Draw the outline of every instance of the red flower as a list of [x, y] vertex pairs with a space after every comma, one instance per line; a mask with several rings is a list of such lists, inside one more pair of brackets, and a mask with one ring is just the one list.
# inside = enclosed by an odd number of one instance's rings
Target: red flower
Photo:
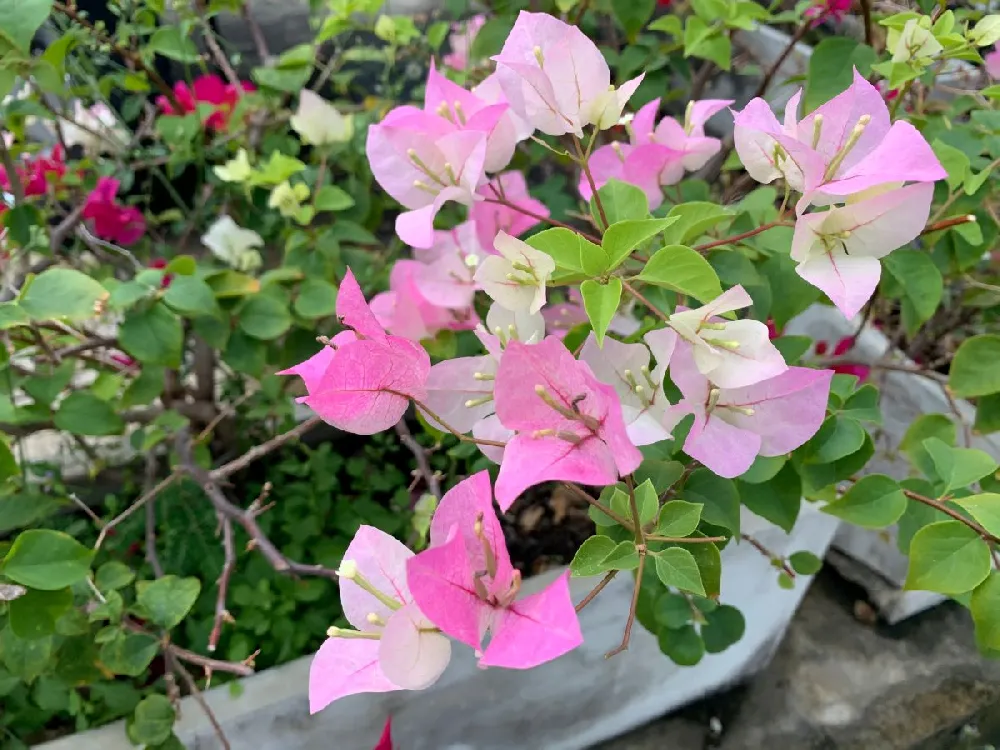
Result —
[[174, 86], [174, 97], [182, 112], [177, 112], [172, 103], [167, 97], [162, 95], [157, 98], [157, 104], [163, 113], [175, 115], [195, 113], [198, 104], [210, 104], [215, 107], [214, 111], [205, 118], [205, 126], [212, 130], [221, 131], [227, 130], [229, 118], [243, 93], [256, 90], [252, 83], [242, 81], [238, 87], [224, 82], [219, 76], [212, 74], [201, 76], [195, 79], [190, 87], [184, 82], [177, 82]]
[[813, 25], [817, 25], [822, 22], [830, 19], [841, 20], [851, 9], [854, 0], [814, 0], [813, 4], [805, 12], [805, 17], [813, 20]]
[[103, 239], [122, 245], [132, 245], [141, 238], [146, 229], [144, 216], [136, 207], [120, 205], [116, 198], [120, 182], [112, 178], [102, 177], [88, 197], [84, 206], [82, 217], [91, 221], [94, 234]]
[[[860, 382], [866, 380], [870, 373], [871, 368], [861, 364], [845, 364], [831, 363], [830, 367], [835, 373], [857, 376]], [[846, 354], [853, 348], [855, 341], [853, 336], [848, 336], [839, 340], [834, 347], [831, 356], [840, 357]], [[815, 345], [815, 353], [820, 356], [824, 356], [829, 350], [829, 344], [824, 341], [817, 341]]]
[[[63, 151], [61, 145], [56, 145], [49, 156], [40, 155], [32, 157], [26, 156], [22, 164], [16, 167], [15, 171], [23, 188], [25, 197], [31, 197], [44, 195], [48, 193], [50, 183], [56, 182], [65, 176], [66, 170]], [[5, 168], [0, 165], [0, 186], [8, 191], [12, 188], [9, 176]]]
[[381, 738], [373, 750], [393, 750], [393, 744], [391, 734], [391, 716], [387, 718]]
[[[168, 260], [161, 258], [156, 258], [149, 265], [150, 268], [159, 270], [160, 269], [165, 269], [168, 265]], [[161, 289], [165, 289], [169, 287], [173, 278], [173, 274], [165, 274], [161, 282]]]

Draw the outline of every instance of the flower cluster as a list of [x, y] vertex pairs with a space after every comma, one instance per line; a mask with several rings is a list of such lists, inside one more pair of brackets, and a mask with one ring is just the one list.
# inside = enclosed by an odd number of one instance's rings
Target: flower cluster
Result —
[[947, 175], [924, 137], [906, 121], [891, 122], [888, 108], [879, 90], [856, 71], [852, 86], [802, 119], [797, 119], [801, 90], [787, 103], [783, 124], [779, 122], [764, 99], [753, 99], [742, 111], [735, 113], [735, 147], [750, 176], [765, 184], [782, 177], [788, 187], [802, 194], [796, 206], [797, 219], [791, 254], [801, 277], [823, 291], [847, 317], [853, 317], [871, 297], [880, 281], [880, 258], [919, 236], [930, 213], [934, 182]]
[[94, 234], [100, 238], [122, 245], [131, 245], [138, 241], [145, 233], [146, 225], [142, 211], [136, 207], [124, 205], [118, 202], [117, 195], [120, 185], [119, 181], [112, 178], [102, 177], [98, 181], [96, 186], [86, 199], [81, 217], [90, 222]]
[[208, 114], [204, 116], [204, 124], [208, 129], [216, 131], [226, 131], [233, 111], [243, 94], [256, 90], [251, 82], [241, 82], [239, 86], [228, 84], [215, 74], [207, 74], [195, 78], [190, 87], [186, 82], [180, 81], [173, 86], [174, 101], [163, 95], [157, 97], [157, 104], [162, 112], [169, 115], [184, 115], [199, 112], [199, 105], [208, 105]]
[[357, 693], [423, 689], [437, 681], [452, 658], [450, 637], [475, 649], [481, 667], [530, 668], [559, 657], [583, 641], [568, 585], [568, 571], [538, 593], [520, 597], [521, 576], [511, 563], [502, 529], [494, 510], [489, 475], [484, 471], [465, 479], [445, 494], [430, 523], [430, 547], [416, 555], [391, 536], [365, 525], [361, 527], [350, 544], [339, 569], [341, 601], [345, 616], [354, 629], [332, 628], [310, 667], [309, 691], [310, 711], [317, 712], [338, 698]]

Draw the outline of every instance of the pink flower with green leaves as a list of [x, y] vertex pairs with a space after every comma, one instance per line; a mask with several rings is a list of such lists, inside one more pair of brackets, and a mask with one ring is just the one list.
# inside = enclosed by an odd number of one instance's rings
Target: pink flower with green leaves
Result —
[[692, 347], [694, 360], [699, 370], [716, 385], [727, 388], [743, 387], [781, 374], [787, 367], [781, 354], [771, 342], [766, 324], [751, 319], [728, 320], [719, 316], [750, 306], [753, 301], [742, 286], [736, 285], [703, 307], [675, 312], [669, 317], [668, 324], [673, 329], [662, 336], [676, 335]]
[[643, 74], [615, 89], [611, 84], [610, 69], [599, 49], [578, 27], [567, 24], [547, 14], [521, 11], [499, 55], [493, 58], [497, 65], [498, 80], [513, 111], [536, 129], [553, 136], [568, 134], [583, 136], [583, 128], [590, 125], [605, 129], [617, 123], [625, 104], [641, 82]]
[[379, 123], [369, 128], [365, 151], [374, 177], [387, 193], [409, 210], [402, 213], [396, 218], [396, 232], [405, 243], [417, 248], [429, 248], [434, 242], [434, 219], [444, 202], [454, 201], [471, 206], [475, 200], [476, 190], [485, 178], [485, 166], [490, 128], [486, 120], [492, 117], [494, 126], [505, 110], [501, 107], [486, 108], [481, 116], [480, 129], [461, 129], [448, 119], [410, 106], [396, 107]]
[[800, 216], [796, 223], [791, 252], [798, 275], [824, 292], [847, 318], [853, 318], [871, 297], [879, 283], [881, 271], [879, 259], [913, 240], [921, 233], [929, 216], [934, 187], [932, 183], [918, 183], [901, 188], [852, 196], [846, 205]]
[[392, 427], [403, 417], [411, 398], [421, 399], [426, 395], [425, 386], [430, 368], [430, 358], [421, 346], [405, 338], [387, 334], [370, 309], [352, 272], [349, 268], [338, 293], [337, 314], [343, 324], [352, 330], [342, 332], [317, 354], [303, 362], [278, 374], [300, 376], [305, 383], [307, 395], [298, 399], [330, 424], [353, 434], [372, 434]]
[[310, 664], [309, 687], [310, 712], [314, 714], [341, 697], [359, 693], [376, 693], [404, 689], [421, 690], [436, 682], [451, 660], [451, 643], [415, 604], [407, 578], [407, 567], [414, 554], [395, 538], [375, 528], [362, 525], [351, 541], [339, 569], [341, 603], [346, 618], [355, 629], [329, 628], [328, 637]]
[[883, 184], [913, 182], [932, 182], [945, 177], [946, 173], [923, 136], [907, 121], [891, 123], [888, 109], [880, 92], [855, 70], [852, 86], [800, 120], [796, 117], [802, 91], [797, 92], [786, 105], [784, 121], [781, 125], [764, 100], [755, 98], [740, 112], [734, 113], [736, 149], [749, 174], [759, 182], [767, 183], [783, 176], [791, 188], [804, 194], [798, 205], [800, 214], [809, 204], [824, 205], [842, 200], [847, 196]]
[[494, 393], [497, 418], [503, 427], [517, 434], [506, 443], [496, 487], [497, 501], [505, 511], [525, 489], [545, 481], [560, 480], [595, 486], [607, 486], [638, 468], [643, 457], [629, 438], [623, 418], [621, 404], [614, 388], [599, 381], [586, 363], [577, 361], [557, 337], [549, 337], [536, 344], [508, 343], [497, 371]]
[[695, 360], [693, 347], [679, 341], [670, 365], [670, 377], [683, 395], [682, 400], [669, 410], [668, 423], [671, 427], [688, 414], [694, 414], [694, 422], [684, 443], [684, 452], [720, 476], [730, 478], [739, 476], [750, 468], [757, 456], [779, 456], [798, 448], [816, 433], [824, 420], [833, 371], [791, 367], [775, 377], [742, 388], [721, 388], [713, 384], [700, 370]]
[[[559, 657], [580, 645], [582, 637], [577, 616], [570, 596], [567, 571], [540, 592], [518, 599], [522, 576], [511, 564], [502, 528], [494, 510], [488, 471], [484, 471], [465, 479], [445, 494], [431, 522], [430, 547], [407, 561], [407, 577], [413, 600], [440, 631], [476, 649], [480, 667], [531, 668]], [[482, 647], [489, 634], [488, 645]]]

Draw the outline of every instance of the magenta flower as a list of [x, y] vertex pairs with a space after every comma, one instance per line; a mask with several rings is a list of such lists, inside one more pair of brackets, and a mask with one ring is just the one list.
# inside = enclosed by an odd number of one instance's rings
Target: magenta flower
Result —
[[415, 603], [407, 579], [407, 567], [414, 554], [396, 539], [375, 528], [362, 525], [347, 548], [339, 570], [341, 602], [345, 616], [355, 630], [333, 627], [310, 665], [309, 684], [310, 713], [317, 713], [335, 700], [351, 694], [385, 692], [402, 689], [417, 690], [427, 688], [438, 679], [450, 661], [451, 643], [427, 618]]
[[804, 16], [813, 20], [813, 25], [817, 25], [822, 22], [828, 20], [834, 20], [838, 21], [842, 20], [847, 13], [849, 13], [853, 4], [853, 0], [813, 0], [812, 5], [806, 9]]
[[[58, 144], [53, 147], [48, 155], [40, 154], [32, 156], [24, 154], [22, 163], [15, 166], [15, 172], [21, 183], [25, 197], [35, 197], [48, 194], [52, 185], [62, 179], [67, 171], [64, 152], [62, 146]], [[0, 165], [0, 187], [9, 192], [13, 189], [6, 169], [4, 165]], [[6, 204], [0, 201], [0, 214], [6, 209]]]
[[477, 35], [486, 23], [486, 15], [478, 14], [461, 23], [452, 24], [452, 31], [448, 39], [451, 52], [443, 56], [443, 62], [456, 70], [466, 70], [469, 65], [469, 53]]
[[787, 104], [783, 124], [779, 124], [764, 99], [753, 99], [741, 112], [735, 113], [735, 146], [747, 170], [756, 181], [767, 183], [782, 175], [790, 186], [804, 195], [797, 206], [800, 213], [810, 204], [825, 205], [869, 188], [889, 183], [932, 182], [945, 177], [946, 173], [923, 136], [906, 121], [890, 122], [889, 111], [880, 92], [855, 70], [855, 79], [850, 87], [799, 121], [796, 114], [802, 91], [797, 92]]
[[[593, 332], [589, 335], [580, 353], [580, 360], [587, 363], [600, 381], [613, 387], [620, 400], [622, 413], [629, 439], [636, 446], [652, 444], [670, 438], [670, 431], [665, 425], [665, 417], [670, 404], [663, 391], [662, 384], [676, 339], [667, 328], [646, 333], [644, 339], [650, 347], [640, 343], [626, 344], [609, 337], [605, 338], [603, 348], [599, 347]], [[656, 351], [656, 367], [650, 371], [650, 348]]]
[[[511, 564], [502, 529], [494, 510], [488, 472], [484, 471], [465, 479], [445, 494], [431, 522], [429, 548], [410, 559], [407, 564], [408, 581], [414, 601], [441, 631], [475, 649], [481, 666], [527, 669], [557, 658], [580, 645], [582, 640], [578, 619], [570, 596], [567, 571], [541, 592], [517, 600], [522, 577]], [[482, 649], [488, 633], [490, 643]]]
[[374, 296], [371, 302], [371, 309], [379, 323], [392, 334], [416, 341], [433, 337], [441, 330], [472, 330], [479, 321], [474, 309], [469, 305], [460, 309], [446, 307], [433, 301], [422, 293], [419, 280], [424, 277], [426, 266], [415, 260], [397, 260], [390, 273], [390, 290]]
[[923, 230], [929, 215], [934, 189], [933, 183], [920, 183], [885, 191], [870, 196], [858, 195], [844, 206], [798, 216], [790, 255], [798, 264], [796, 268], [798, 275], [824, 292], [848, 319], [854, 317], [871, 297], [880, 281], [881, 266], [879, 259], [893, 250], [914, 240]]
[[131, 245], [138, 241], [145, 232], [146, 224], [142, 212], [135, 207], [119, 204], [116, 198], [120, 182], [112, 178], [102, 177], [87, 198], [81, 215], [83, 219], [90, 221], [94, 234], [103, 239], [122, 245]]
[[1000, 80], [1000, 48], [997, 48], [983, 56], [985, 70], [990, 77], [996, 80]]
[[736, 388], [750, 385], [773, 377], [783, 372], [787, 367], [780, 353], [770, 341], [767, 325], [755, 320], [726, 320], [718, 316], [752, 305], [752, 299], [740, 285], [728, 290], [709, 304], [699, 308], [675, 312], [669, 319], [669, 324], [673, 330], [663, 334], [663, 339], [674, 333], [693, 347], [694, 360], [699, 370], [716, 385], [726, 388]]
[[430, 368], [429, 356], [421, 346], [405, 338], [387, 334], [370, 309], [354, 277], [349, 268], [338, 293], [337, 314], [343, 324], [353, 330], [340, 333], [320, 352], [298, 365], [278, 373], [282, 375], [298, 375], [305, 383], [307, 395], [297, 400], [311, 407], [326, 422], [353, 434], [373, 434], [389, 428], [401, 420], [411, 398], [419, 400], [426, 396], [425, 386]]
[[384, 726], [382, 734], [379, 741], [373, 749], [374, 750], [394, 750], [394, 748], [391, 731], [391, 717], [388, 717]]
[[684, 451], [721, 477], [731, 478], [739, 476], [749, 469], [757, 456], [778, 456], [789, 452], [802, 445], [817, 432], [824, 420], [833, 371], [791, 367], [778, 376], [741, 388], [720, 388], [713, 385], [697, 367], [691, 345], [679, 341], [669, 367], [671, 378], [683, 394], [683, 399], [668, 411], [668, 424], [672, 426], [687, 414], [694, 414], [694, 422], [684, 443]]
[[157, 97], [156, 102], [162, 113], [170, 115], [182, 115], [197, 112], [197, 104], [211, 104], [216, 108], [205, 118], [204, 123], [207, 128], [217, 131], [225, 131], [228, 127], [230, 117], [242, 95], [256, 90], [252, 83], [245, 81], [236, 86], [225, 82], [216, 74], [207, 74], [194, 79], [192, 86], [188, 86], [186, 82], [180, 81], [173, 85], [174, 98], [182, 111], [177, 111], [168, 97], [162, 95]]
[[[523, 173], [516, 171], [509, 171], [498, 175], [479, 189], [478, 194], [485, 199], [475, 203], [470, 211], [469, 218], [475, 225], [480, 245], [488, 252], [499, 253], [494, 244], [495, 239], [501, 231], [512, 236], [517, 237], [538, 225], [543, 218], [548, 218], [551, 212], [543, 203], [531, 197]], [[492, 202], [501, 198], [515, 207]], [[530, 212], [534, 217], [524, 212]]]
[[625, 104], [642, 81], [642, 74], [616, 89], [611, 86], [610, 69], [599, 49], [578, 27], [567, 24], [547, 14], [521, 11], [499, 55], [492, 58], [497, 64], [497, 76], [512, 110], [538, 130], [553, 136], [571, 133], [581, 137], [585, 126], [593, 124], [602, 130], [617, 123]]
[[[394, 108], [380, 123], [369, 127], [366, 149], [373, 175], [385, 191], [409, 210], [400, 214], [396, 220], [396, 232], [404, 242], [416, 248], [429, 248], [434, 242], [433, 219], [446, 201], [455, 201], [471, 206], [475, 199], [476, 190], [485, 176], [485, 164], [489, 129], [482, 123], [483, 129], [459, 129], [454, 123], [443, 117], [408, 106]], [[499, 106], [482, 110], [484, 116], [498, 119], [504, 112]]]
[[558, 338], [549, 337], [536, 344], [509, 342], [497, 372], [494, 393], [497, 417], [504, 427], [517, 433], [506, 445], [496, 487], [497, 499], [502, 510], [506, 510], [525, 489], [545, 481], [561, 480], [596, 486], [612, 484], [639, 467], [643, 457], [629, 439], [623, 419], [621, 405], [613, 387], [600, 382], [585, 363], [577, 361]]
[[594, 192], [590, 183], [592, 178], [595, 187], [599, 190], [613, 178], [641, 188], [646, 194], [650, 210], [658, 208], [664, 199], [661, 184], [673, 184], [681, 178], [676, 172], [684, 173], [681, 164], [683, 153], [657, 144], [648, 144], [641, 147], [616, 141], [600, 147], [593, 152], [588, 161], [590, 180], [585, 173], [581, 174], [578, 184], [578, 191], [585, 201], [591, 201]]

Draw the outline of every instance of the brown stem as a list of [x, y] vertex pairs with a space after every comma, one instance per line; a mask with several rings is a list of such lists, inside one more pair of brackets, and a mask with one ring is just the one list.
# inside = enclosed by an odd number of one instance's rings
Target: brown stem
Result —
[[2, 138], [0, 138], [0, 159], [5, 169], [11, 188], [11, 192], [14, 197], [14, 204], [16, 208], [25, 201], [25, 194], [22, 182], [20, 176], [17, 172], [16, 165], [11, 154]]
[[189, 671], [184, 667], [176, 657], [167, 652], [168, 671], [177, 673], [185, 683], [191, 696], [196, 700], [211, 724], [220, 744], [224, 750], [231, 750], [231, 746], [218, 720]]
[[203, 28], [203, 37], [211, 55], [222, 71], [229, 83], [238, 90], [241, 90], [241, 84], [238, 76], [224, 52], [220, 46], [210, 25], [206, 19], [202, 24]]
[[498, 447], [507, 447], [505, 442], [477, 438], [461, 433], [442, 419], [442, 418], [430, 409], [425, 403], [406, 394], [388, 389], [385, 389], [386, 392], [402, 396], [408, 398], [428, 416], [452, 435], [461, 441], [473, 443], [479, 445], [484, 445]]
[[660, 536], [656, 535], [646, 535], [646, 540], [652, 542], [658, 542], [678, 544], [691, 543], [712, 543], [725, 542], [728, 538], [723, 536], [707, 537], [685, 537], [681, 538]]
[[635, 542], [637, 546], [645, 547], [645, 536], [642, 527], [640, 515], [635, 497], [635, 485], [631, 475], [625, 477], [625, 482], [628, 489], [629, 496], [630, 510], [634, 527]]
[[427, 452], [413, 436], [403, 419], [395, 425], [395, 430], [401, 441], [413, 454], [418, 467], [418, 471], [425, 481], [428, 491], [439, 500], [443, 497], [438, 475], [430, 468]]
[[794, 570], [789, 566], [782, 556], [778, 555], [770, 550], [757, 540], [749, 535], [745, 534], [740, 534], [740, 538], [746, 541], [773, 563], [778, 566], [791, 578], [796, 577]]
[[287, 431], [266, 442], [251, 449], [238, 458], [212, 471], [211, 479], [216, 480], [224, 479], [241, 470], [290, 441], [299, 438], [320, 424], [323, 420], [318, 416], [314, 416]]
[[250, 6], [251, 2], [243, 2], [241, 9], [241, 13], [248, 27], [258, 55], [260, 59], [259, 65], [268, 65], [271, 56], [269, 50], [265, 37], [260, 26], [253, 15]]
[[614, 521], [628, 530], [634, 532], [634, 527], [632, 523], [594, 498], [575, 484], [564, 482], [563, 487], [567, 488], [578, 497], [602, 512], [614, 520]]
[[805, 19], [796, 31], [784, 49], [775, 61], [766, 72], [752, 98], [756, 98], [761, 97], [765, 94], [773, 79], [798, 42], [802, 40], [812, 24], [811, 19]]
[[861, 8], [864, 22], [865, 42], [869, 47], [874, 47], [874, 34], [872, 18], [871, 5], [870, 0], [860, 0]]
[[618, 570], [610, 570], [595, 587], [580, 603], [576, 605], [575, 610], [578, 613], [591, 603], [604, 588], [617, 576]]
[[[152, 495], [145, 507], [145, 558], [153, 570], [156, 578], [161, 578], [166, 574], [158, 556], [156, 530], [155, 495]], [[144, 493], [149, 494], [154, 485], [156, 476], [157, 464], [155, 453], [150, 451], [146, 457], [144, 484]]]
[[656, 307], [630, 284], [623, 280], [622, 283], [624, 289], [637, 300], [649, 308], [652, 313], [658, 317], [664, 322], [668, 320], [668, 316]]
[[168, 650], [184, 661], [214, 671], [224, 672], [244, 677], [254, 675], [255, 669], [247, 663], [226, 661], [210, 658], [169, 643]]
[[531, 211], [525, 208], [500, 197], [493, 186], [489, 185], [491, 189], [497, 197], [485, 199], [487, 203], [495, 203], [515, 210], [540, 222], [556, 227], [567, 229], [582, 236], [589, 241], [599, 245], [602, 240], [594, 235], [590, 234], [559, 220], [544, 216]]
[[1000, 544], [1000, 538], [994, 535], [974, 520], [967, 518], [957, 511], [949, 507], [942, 502], [938, 500], [927, 497], [906, 489], [903, 489], [904, 496], [933, 508], [956, 520], [970, 528], [980, 536], [984, 541], [995, 544]]
[[764, 232], [775, 227], [784, 226], [788, 227], [795, 226], [790, 222], [776, 220], [760, 226], [756, 228], [740, 234], [731, 236], [693, 247], [694, 251], [703, 252], [721, 246], [735, 243]]
[[99, 549], [111, 530], [129, 517], [135, 512], [150, 502], [159, 494], [182, 476], [180, 471], [175, 470], [174, 472], [147, 491], [134, 503], [109, 522], [101, 529], [94, 547], [95, 551]]
[[927, 234], [949, 228], [955, 226], [978, 221], [974, 214], [969, 214], [939, 221], [927, 225], [920, 233], [921, 236]]
[[216, 650], [221, 634], [223, 623], [233, 621], [226, 605], [229, 582], [236, 565], [236, 556], [232, 523], [230, 519], [223, 517], [221, 512], [218, 516], [222, 534], [222, 544], [224, 552], [224, 564], [217, 583], [218, 587], [213, 625], [209, 638], [207, 648], [211, 653]]
[[631, 604], [621, 644], [616, 648], [606, 654], [605, 659], [610, 658], [628, 649], [630, 641], [632, 628], [635, 620], [636, 612], [641, 588], [646, 556], [646, 551], [644, 547], [638, 548], [639, 561]]

